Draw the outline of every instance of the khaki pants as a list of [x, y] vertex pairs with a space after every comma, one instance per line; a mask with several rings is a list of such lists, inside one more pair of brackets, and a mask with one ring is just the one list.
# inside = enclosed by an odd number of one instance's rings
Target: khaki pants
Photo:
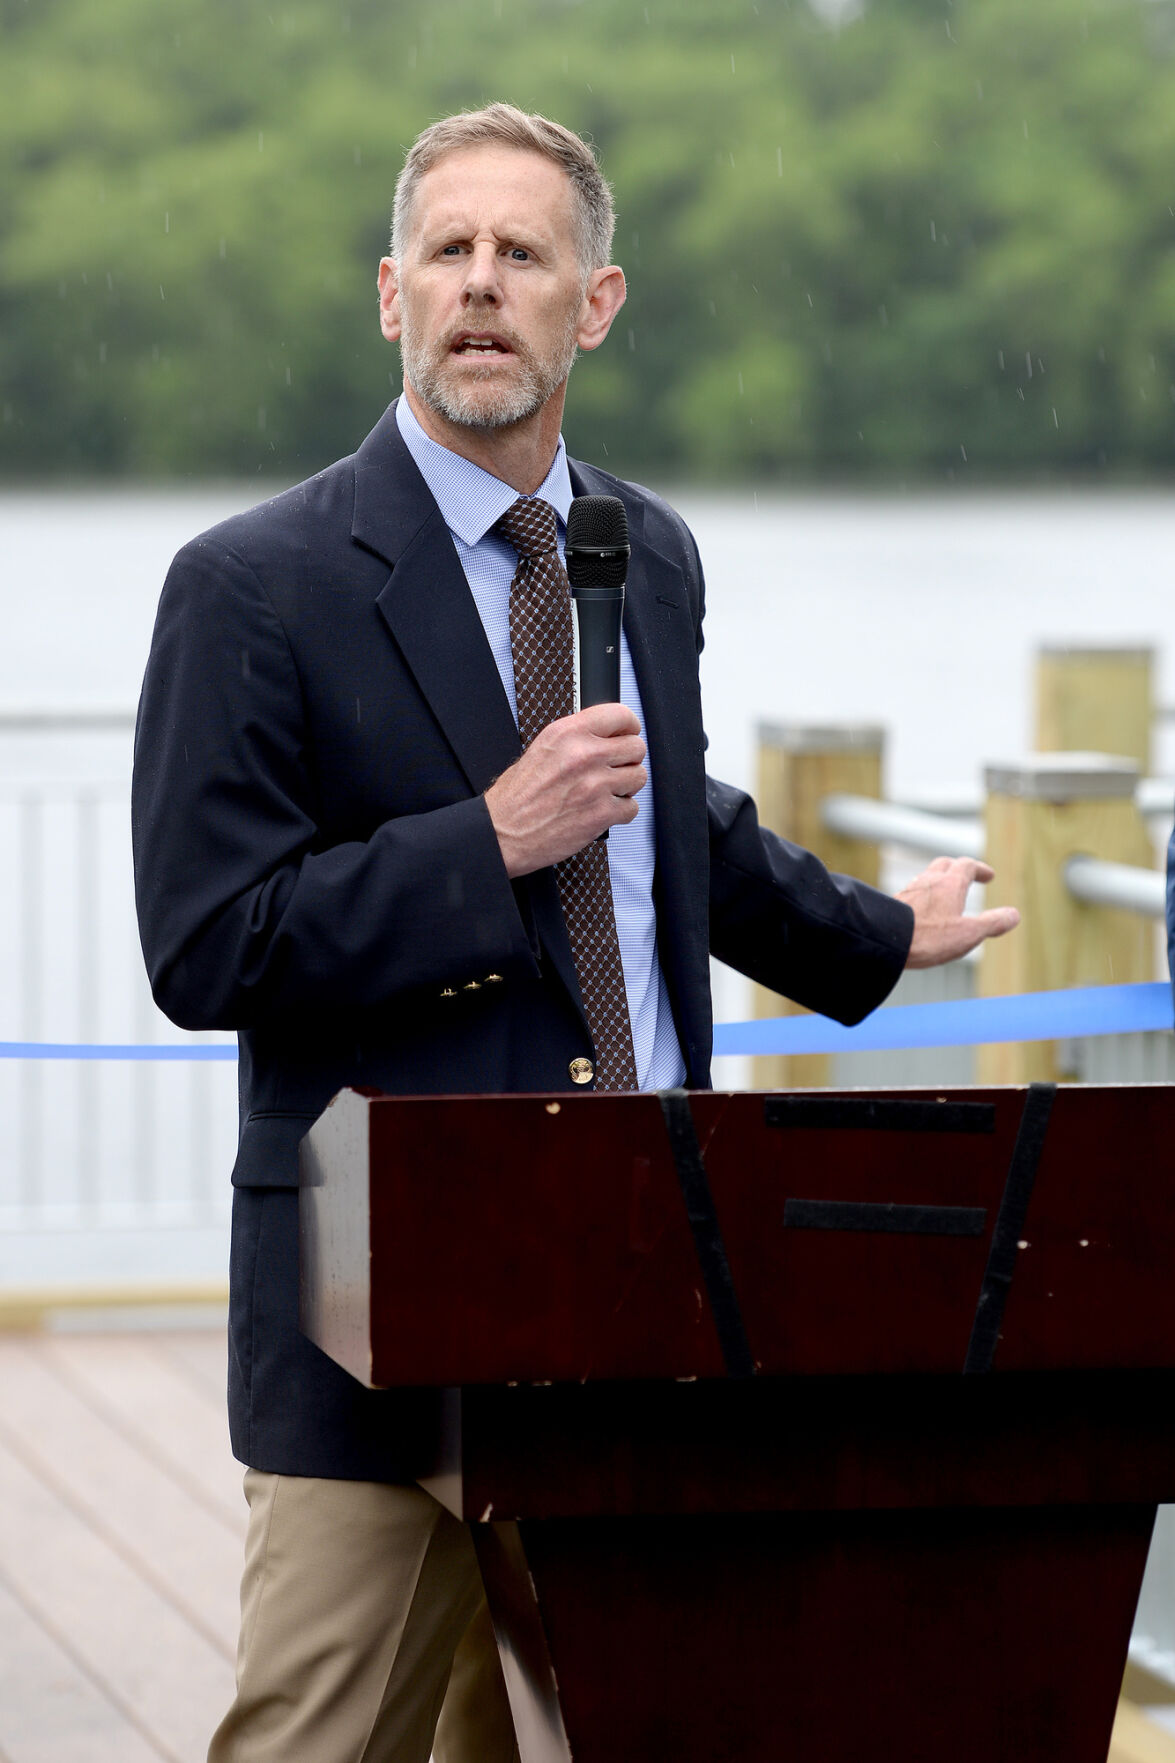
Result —
[[209, 1763], [427, 1763], [432, 1747], [437, 1763], [517, 1763], [518, 1751], [469, 1530], [419, 1487], [280, 1476], [247, 1470], [244, 1485], [249, 1507], [235, 1701], [210, 1743]]

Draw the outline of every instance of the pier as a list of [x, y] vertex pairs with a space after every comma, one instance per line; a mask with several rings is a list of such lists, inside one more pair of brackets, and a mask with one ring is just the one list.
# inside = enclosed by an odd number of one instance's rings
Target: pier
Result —
[[[182, 1036], [156, 1014], [138, 969], [125, 850], [125, 793], [119, 784], [51, 782], [9, 789], [0, 805], [16, 1007], [10, 1030], [34, 1041], [70, 1035], [79, 1043], [175, 1047], [175, 1060], [5, 1060], [0, 1068], [4, 1107], [13, 1123], [0, 1201], [0, 1593], [0, 1763], [198, 1763], [231, 1691], [245, 1506], [225, 1422], [224, 1272], [235, 1105], [233, 1064], [198, 1055], [227, 1036]], [[1033, 898], [1032, 920], [992, 959], [1020, 965], [985, 974], [980, 962], [902, 980], [897, 1002], [1159, 978], [1163, 884], [1158, 844], [1172, 822], [1172, 785], [1152, 777], [1137, 731], [1159, 713], [1136, 714], [1150, 675], [1135, 651], [1113, 663], [1135, 731], [1082, 722], [1081, 690], [1098, 671], [1086, 655], [1068, 672], [1057, 654], [1041, 655], [1041, 738], [1087, 741], [1055, 758], [991, 763], [984, 790], [949, 802], [884, 800], [882, 730], [765, 729], [759, 791], [766, 820], [845, 870], [884, 882], [910, 858], [937, 851], [989, 856], [1015, 899]], [[1174, 1037], [1160, 1033], [1044, 1044], [1031, 1053], [957, 1048], [809, 1057], [742, 1068], [754, 1086], [1025, 1080], [1044, 1057], [1062, 1080], [1175, 1081]], [[1175, 1763], [1175, 1528], [1170, 1507], [1160, 1514], [1109, 1763]], [[33, 706], [0, 719], [0, 735], [51, 732], [62, 719]], [[100, 711], [100, 727], [127, 728], [125, 712]], [[779, 1015], [781, 1001], [762, 997], [761, 1014]]]

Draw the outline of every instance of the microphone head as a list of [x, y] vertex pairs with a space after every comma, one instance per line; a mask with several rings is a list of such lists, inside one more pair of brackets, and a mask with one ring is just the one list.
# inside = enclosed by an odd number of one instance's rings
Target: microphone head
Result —
[[623, 588], [629, 557], [627, 517], [623, 502], [615, 496], [585, 495], [573, 498], [568, 515], [565, 557], [569, 580], [573, 591], [577, 589]]

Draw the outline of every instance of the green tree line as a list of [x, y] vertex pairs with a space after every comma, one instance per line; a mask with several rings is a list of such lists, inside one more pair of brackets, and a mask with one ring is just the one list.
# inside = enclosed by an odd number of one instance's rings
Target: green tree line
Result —
[[435, 116], [498, 96], [552, 114], [594, 138], [618, 200], [617, 258], [629, 273], [630, 299], [604, 349], [578, 364], [566, 431], [572, 448], [636, 476], [714, 481], [1166, 474], [1175, 458], [1175, 5], [1158, 0], [874, 0], [836, 25], [803, 0], [281, 0], [0, 0], [0, 471], [6, 476], [303, 475], [353, 447], [398, 385], [398, 360], [376, 331], [375, 271], [403, 149]]

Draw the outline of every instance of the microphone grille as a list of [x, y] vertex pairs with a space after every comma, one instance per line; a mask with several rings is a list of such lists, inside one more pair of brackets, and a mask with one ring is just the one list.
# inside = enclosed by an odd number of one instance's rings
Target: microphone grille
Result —
[[570, 506], [567, 525], [567, 544], [569, 548], [581, 547], [624, 548], [628, 546], [628, 531], [626, 511], [623, 502], [615, 496], [603, 495], [583, 495], [574, 498]]

